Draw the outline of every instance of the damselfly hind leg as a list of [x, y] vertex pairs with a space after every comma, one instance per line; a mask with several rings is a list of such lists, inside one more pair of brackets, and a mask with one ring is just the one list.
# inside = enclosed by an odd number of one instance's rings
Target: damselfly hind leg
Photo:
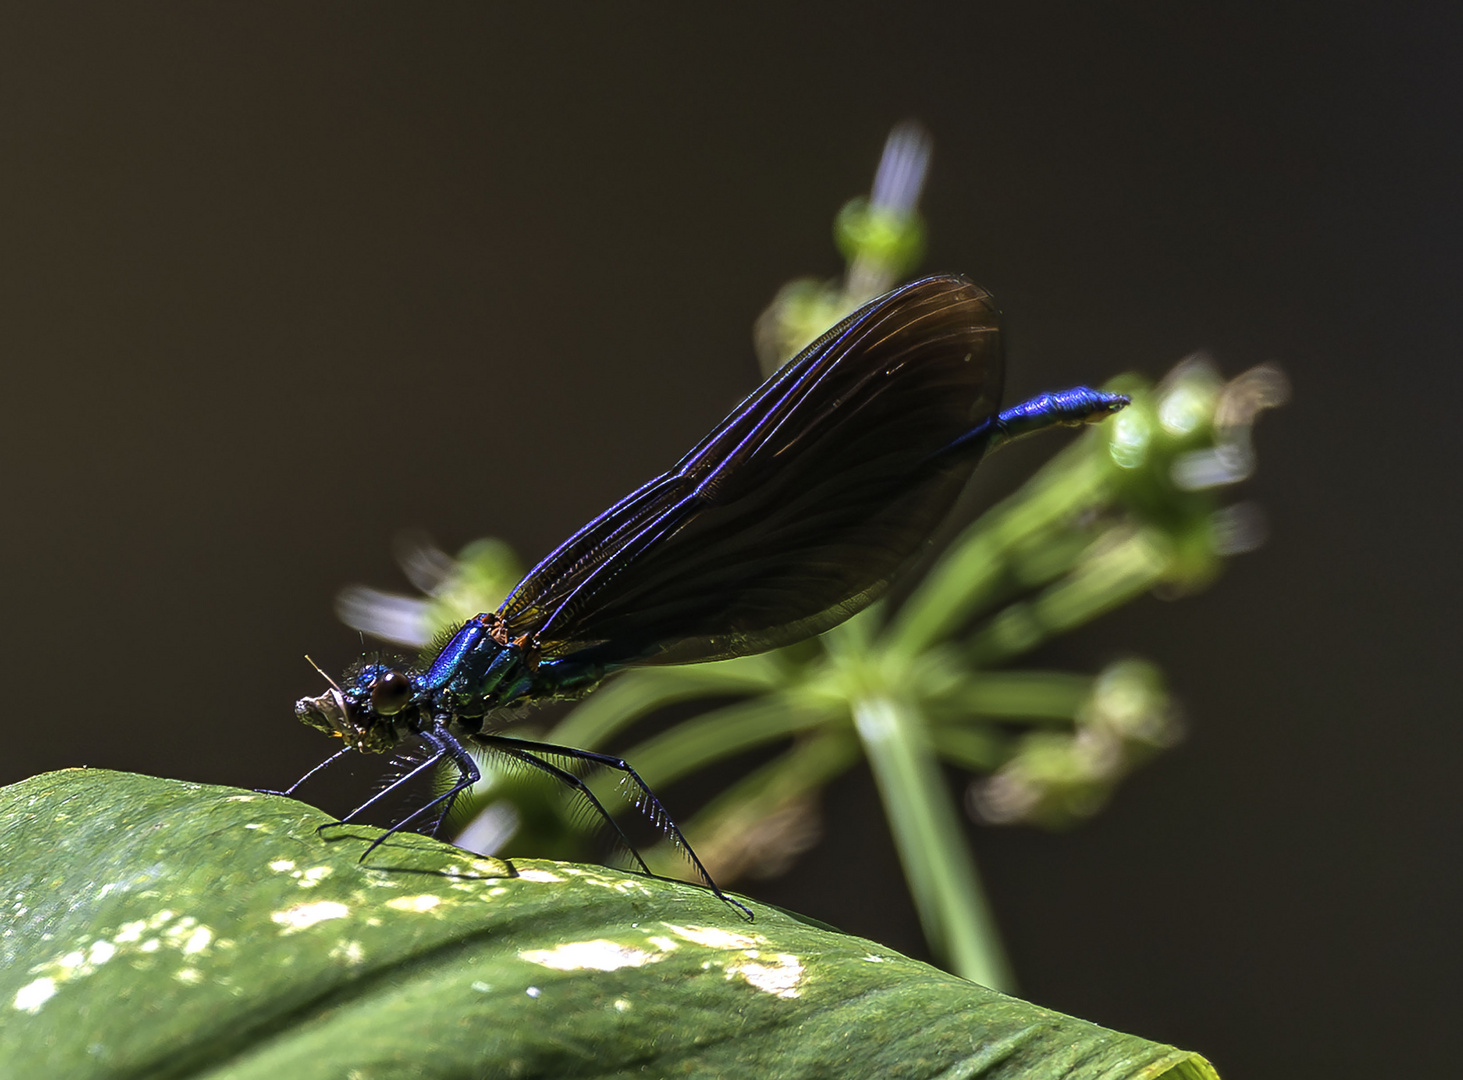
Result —
[[[619, 843], [634, 859], [643, 873], [649, 876], [656, 876], [606, 808], [581, 777], [538, 756], [543, 752], [564, 753], [564, 748], [551, 745], [500, 737], [490, 748], [515, 760], [546, 773], [570, 788], [587, 803], [599, 818], [608, 824], [615, 834]], [[475, 741], [487, 745], [480, 735]], [[576, 760], [580, 759], [577, 754], [571, 754]]]
[[687, 858], [706, 887], [719, 899], [735, 909], [749, 922], [755, 917], [750, 909], [722, 891], [651, 788], [628, 762], [620, 758], [578, 748], [534, 742], [503, 735], [474, 735], [474, 743], [498, 750], [557, 775], [587, 799], [592, 808], [613, 829], [621, 843], [626, 846], [644, 873], [652, 877], [660, 877], [650, 869], [613, 818], [580, 778], [541, 759], [541, 755], [559, 756], [605, 768], [618, 773], [634, 785], [641, 801], [634, 804]]

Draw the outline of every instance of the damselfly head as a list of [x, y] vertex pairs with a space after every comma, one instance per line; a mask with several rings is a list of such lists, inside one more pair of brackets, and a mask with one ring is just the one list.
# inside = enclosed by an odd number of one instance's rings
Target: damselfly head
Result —
[[346, 680], [344, 687], [334, 686], [319, 697], [305, 697], [296, 702], [296, 717], [309, 726], [344, 739], [348, 745], [363, 752], [376, 753], [388, 751], [398, 744], [402, 736], [397, 724], [406, 719], [416, 696], [416, 687], [410, 675], [381, 664], [370, 664], [362, 667]]

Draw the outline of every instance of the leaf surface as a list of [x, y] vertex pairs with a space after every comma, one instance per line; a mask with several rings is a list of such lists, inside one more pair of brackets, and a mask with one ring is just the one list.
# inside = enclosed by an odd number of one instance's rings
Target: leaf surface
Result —
[[1201, 1057], [1039, 1008], [956, 978], [863, 939], [841, 934], [758, 903], [751, 924], [700, 888], [591, 866], [482, 858], [424, 837], [397, 834], [362, 865], [358, 857], [378, 830], [350, 825], [315, 833], [330, 818], [290, 798], [99, 770], [69, 770], [35, 777], [0, 791], [0, 1061], [5, 1075], [84, 1078], [207, 1077], [223, 1080], [620, 1076], [1215, 1078]]

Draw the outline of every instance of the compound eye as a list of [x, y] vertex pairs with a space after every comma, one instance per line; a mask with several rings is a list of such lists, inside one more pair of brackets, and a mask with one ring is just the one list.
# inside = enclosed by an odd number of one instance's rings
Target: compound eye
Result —
[[387, 670], [373, 680], [370, 691], [371, 704], [376, 713], [383, 716], [390, 716], [400, 712], [408, 705], [413, 695], [413, 688], [410, 680], [398, 672]]

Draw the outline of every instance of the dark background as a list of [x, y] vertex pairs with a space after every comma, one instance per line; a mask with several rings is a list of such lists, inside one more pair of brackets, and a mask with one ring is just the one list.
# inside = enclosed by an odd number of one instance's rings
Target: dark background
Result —
[[[1460, 25], [1423, 9], [1153, 8], [952, 4], [781, 9], [722, 23], [674, 9], [558, 7], [535, 17], [480, 5], [94, 5], [0, 25], [0, 371], [3, 375], [5, 781], [78, 763], [247, 786], [286, 784], [328, 748], [291, 718], [291, 701], [320, 687], [303, 653], [336, 670], [359, 650], [330, 607], [343, 583], [399, 584], [388, 541], [402, 527], [423, 526], [449, 547], [493, 532], [533, 559], [614, 498], [672, 462], [756, 382], [749, 323], [792, 275], [837, 272], [829, 220], [843, 199], [864, 190], [890, 124], [918, 116], [936, 136], [927, 269], [964, 271], [995, 292], [1010, 325], [1010, 397], [1136, 369], [1157, 375], [1194, 348], [1210, 349], [1229, 374], [1274, 359], [1292, 375], [1295, 401], [1260, 425], [1261, 471], [1247, 492], [1269, 510], [1273, 539], [1196, 600], [1139, 602], [1065, 646], [1086, 670], [1131, 650], [1161, 662], [1188, 708], [1190, 739], [1123, 787], [1109, 812], [1075, 833], [971, 830], [1026, 998], [1205, 1053], [1230, 1077], [1369, 1076], [1453, 1068], [1443, 1033], [1460, 1006], [1457, 632], [1460, 219]], [[856, 776], [828, 795], [840, 829], [767, 897], [917, 954], [923, 950], [867, 780]], [[997, 458], [976, 481], [990, 496], [1009, 488], [1062, 441]]]

